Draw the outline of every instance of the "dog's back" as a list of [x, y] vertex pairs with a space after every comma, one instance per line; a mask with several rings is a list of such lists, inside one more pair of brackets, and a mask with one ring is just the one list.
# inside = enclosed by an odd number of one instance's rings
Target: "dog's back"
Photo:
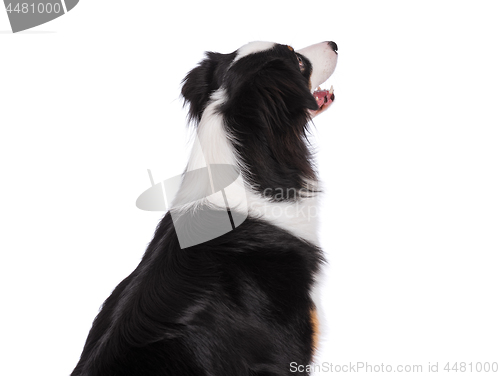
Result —
[[287, 374], [291, 360], [306, 365], [311, 360], [313, 325], [311, 314], [314, 308], [308, 293], [321, 260], [320, 249], [282, 230], [259, 220], [249, 219], [230, 233], [207, 242], [181, 250], [176, 238], [171, 216], [167, 214], [158, 227], [155, 235], [142, 261], [135, 271], [118, 286], [104, 304], [91, 329], [80, 361], [72, 376], [115, 375], [127, 376], [190, 375], [196, 376], [275, 375]]

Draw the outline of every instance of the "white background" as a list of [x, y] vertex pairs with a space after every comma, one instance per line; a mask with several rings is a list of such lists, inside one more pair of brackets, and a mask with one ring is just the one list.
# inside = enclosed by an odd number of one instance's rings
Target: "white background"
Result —
[[76, 364], [94, 316], [113, 288], [136, 267], [162, 213], [145, 212], [135, 208], [135, 198], [151, 185], [146, 169], [151, 168], [157, 181], [183, 172], [189, 138], [179, 94], [182, 77], [203, 57], [203, 51], [231, 52], [251, 40], [272, 40], [299, 48], [325, 40], [335, 40], [339, 47], [339, 62], [333, 80], [337, 102], [315, 121], [314, 133], [320, 174], [325, 184], [321, 236], [329, 263], [323, 294], [325, 317], [323, 350], [318, 360], [340, 365], [356, 362], [397, 365], [438, 363], [441, 370], [447, 362], [500, 362], [500, 234], [500, 114], [500, 62], [498, 10], [495, 1], [330, 1], [314, 2], [228, 1], [82, 1], [67, 15], [24, 33], [11, 34], [6, 12], [0, 12], [0, 54], [1, 272], [0, 375], [68, 375]]

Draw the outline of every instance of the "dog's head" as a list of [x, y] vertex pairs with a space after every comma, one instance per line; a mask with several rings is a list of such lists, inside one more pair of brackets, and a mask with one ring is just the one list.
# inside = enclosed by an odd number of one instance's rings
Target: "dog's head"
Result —
[[330, 106], [334, 99], [333, 90], [314, 89], [330, 77], [334, 70], [337, 62], [337, 45], [333, 42], [322, 42], [297, 51], [290, 46], [267, 42], [252, 42], [229, 54], [208, 52], [205, 59], [195, 68], [188, 73], [183, 83], [182, 94], [189, 105], [189, 118], [197, 124], [202, 123], [205, 109], [209, 108], [207, 119], [215, 114], [221, 115], [224, 131], [232, 142], [240, 164], [244, 167], [246, 180], [254, 187], [267, 187], [259, 190], [265, 195], [275, 197], [276, 189], [293, 187], [298, 189], [304, 186], [307, 180], [315, 180], [315, 174], [306, 140], [306, 131], [309, 120]]
[[229, 54], [207, 52], [206, 57], [198, 66], [189, 72], [183, 82], [182, 93], [186, 102], [190, 105], [189, 115], [191, 120], [199, 121], [213, 93], [222, 87], [227, 90], [229, 99], [237, 97], [242, 100], [239, 105], [249, 104], [253, 106], [252, 100], [256, 96], [268, 101], [269, 106], [276, 105], [281, 112], [289, 110], [293, 112], [299, 109], [308, 109], [310, 114], [314, 116], [328, 107], [334, 99], [333, 90], [313, 90], [326, 81], [334, 71], [337, 61], [337, 45], [333, 42], [324, 42], [312, 45], [303, 49], [296, 51], [290, 46], [267, 42], [252, 42]]

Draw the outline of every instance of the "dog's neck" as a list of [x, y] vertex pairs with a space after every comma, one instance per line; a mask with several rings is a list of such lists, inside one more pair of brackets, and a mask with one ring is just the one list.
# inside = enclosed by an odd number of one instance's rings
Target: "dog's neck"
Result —
[[[224, 125], [224, 118], [219, 109], [225, 98], [223, 90], [217, 90], [211, 97], [211, 101], [206, 108], [198, 125], [197, 132], [183, 181], [172, 206], [187, 210], [195, 208], [199, 205], [207, 205], [219, 208], [234, 210], [246, 213], [250, 216], [260, 218], [280, 227], [301, 238], [314, 244], [318, 243], [317, 235], [318, 199], [317, 194], [311, 192], [318, 192], [318, 182], [310, 180], [306, 182], [308, 186], [300, 193], [293, 187], [283, 187], [282, 191], [276, 194], [289, 195], [288, 199], [284, 200], [269, 198], [256, 188], [251, 185], [245, 177], [252, 173], [251, 169], [242, 162], [234, 146], [237, 141], [231, 138]], [[232, 184], [224, 188], [223, 195], [214, 190], [214, 183], [212, 174], [214, 165], [222, 165], [235, 166], [236, 170], [240, 172]], [[208, 179], [205, 184], [200, 184], [200, 179], [192, 178], [199, 175], [189, 176], [189, 172], [201, 170], [208, 170]], [[206, 195], [207, 191], [214, 194]], [[207, 189], [206, 184], [211, 185]]]

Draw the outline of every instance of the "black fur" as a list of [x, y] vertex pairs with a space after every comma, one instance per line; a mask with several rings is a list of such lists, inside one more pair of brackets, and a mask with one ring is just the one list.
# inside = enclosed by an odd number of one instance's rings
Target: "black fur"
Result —
[[[322, 261], [321, 251], [315, 246], [267, 222], [249, 217], [236, 229], [211, 241], [181, 250], [169, 212], [158, 225], [155, 235], [137, 269], [120, 283], [103, 305], [92, 326], [81, 357], [71, 376], [268, 376], [291, 375], [290, 362], [305, 365], [311, 362], [313, 329], [310, 314], [314, 307], [309, 295], [314, 275]], [[277, 197], [277, 188], [304, 188], [304, 178], [315, 178], [305, 138], [306, 126], [309, 119], [308, 109], [318, 109], [308, 86], [311, 64], [304, 58], [304, 67], [299, 67], [296, 53], [285, 46], [277, 45], [273, 49], [244, 57], [232, 64], [236, 54], [207, 53], [207, 58], [188, 74], [181, 91], [190, 106], [190, 119], [199, 122], [213, 92], [224, 87], [228, 100], [218, 109], [224, 118], [226, 128], [238, 141], [234, 146], [249, 170], [245, 178], [265, 195], [276, 200], [293, 200], [292, 196]]]
[[[296, 199], [299, 194], [308, 193], [313, 189], [306, 184], [305, 179], [315, 180], [316, 176], [306, 138], [307, 126], [310, 119], [308, 109], [317, 110], [318, 106], [310, 91], [309, 80], [312, 70], [311, 64], [306, 57], [298, 54], [287, 46], [277, 44], [273, 49], [249, 55], [238, 60], [228, 69], [236, 54], [207, 53], [207, 58], [188, 74], [184, 81], [182, 94], [190, 105], [189, 119], [199, 121], [212, 93], [221, 87], [226, 89], [228, 100], [220, 109], [226, 120], [226, 129], [238, 142], [233, 145], [245, 166], [251, 166], [250, 171], [243, 171], [246, 181], [262, 194], [275, 201]], [[304, 66], [302, 72], [299, 67], [298, 56], [302, 59]]]
[[311, 361], [312, 343], [312, 330], [309, 313], [313, 307], [309, 294], [313, 274], [317, 269], [321, 260], [321, 253], [319, 249], [272, 225], [250, 218], [230, 233], [203, 244], [180, 250], [170, 214], [167, 214], [158, 227], [154, 237], [137, 269], [117, 287], [104, 304], [92, 327], [79, 363], [72, 375], [77, 376], [115, 375], [154, 376], [164, 375], [187, 376], [289, 375], [290, 363], [307, 364]]

